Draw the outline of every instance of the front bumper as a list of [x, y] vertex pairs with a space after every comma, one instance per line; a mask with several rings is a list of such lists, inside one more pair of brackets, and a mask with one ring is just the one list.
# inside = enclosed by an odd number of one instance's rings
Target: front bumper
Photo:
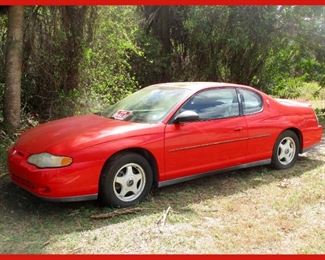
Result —
[[95, 199], [97, 198], [98, 190], [98, 183], [102, 165], [102, 162], [97, 161], [74, 163], [70, 166], [59, 168], [53, 168], [41, 169], [27, 163], [28, 155], [24, 153], [11, 148], [8, 157], [8, 167], [12, 182], [36, 196], [46, 200], [55, 201], [79, 201]]

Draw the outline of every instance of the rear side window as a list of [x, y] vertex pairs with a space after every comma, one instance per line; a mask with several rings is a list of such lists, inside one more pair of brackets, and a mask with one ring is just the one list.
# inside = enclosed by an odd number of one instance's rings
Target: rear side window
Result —
[[262, 110], [263, 104], [262, 99], [260, 95], [252, 91], [244, 89], [239, 89], [239, 91], [241, 95], [243, 107], [243, 111], [244, 115], [256, 113], [261, 111]]

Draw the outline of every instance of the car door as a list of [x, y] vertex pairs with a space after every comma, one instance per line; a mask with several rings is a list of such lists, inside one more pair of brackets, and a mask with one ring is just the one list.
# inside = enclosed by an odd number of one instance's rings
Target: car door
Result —
[[269, 110], [266, 102], [263, 102], [263, 98], [260, 94], [253, 90], [242, 88], [238, 88], [243, 109], [243, 116], [245, 117], [247, 124], [247, 133], [248, 137], [247, 144], [247, 153], [246, 162], [252, 162], [271, 158], [274, 141], [274, 130], [277, 124], [276, 118], [272, 114]]
[[237, 165], [244, 161], [247, 147], [247, 135], [246, 122], [244, 118], [240, 116], [240, 108], [238, 100], [238, 96], [235, 88], [214, 88], [201, 91], [193, 95], [178, 111], [174, 116], [184, 111], [188, 110], [196, 112], [199, 116], [199, 121], [179, 123], [167, 123], [165, 130], [165, 174], [164, 179], [168, 179], [182, 177]]

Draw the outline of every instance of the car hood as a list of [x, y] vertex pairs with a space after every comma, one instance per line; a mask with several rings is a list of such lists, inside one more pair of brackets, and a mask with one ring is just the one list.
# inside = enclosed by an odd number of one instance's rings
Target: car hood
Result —
[[76, 116], [63, 119], [57, 120], [42, 124], [23, 133], [16, 143], [15, 148], [20, 151], [25, 153], [32, 154], [44, 152], [48, 152], [56, 154], [71, 154], [73, 151], [78, 150], [104, 142], [113, 140], [127, 136], [130, 136], [142, 133], [141, 129], [150, 128], [151, 125], [110, 119], [95, 115], [86, 115], [84, 116]]

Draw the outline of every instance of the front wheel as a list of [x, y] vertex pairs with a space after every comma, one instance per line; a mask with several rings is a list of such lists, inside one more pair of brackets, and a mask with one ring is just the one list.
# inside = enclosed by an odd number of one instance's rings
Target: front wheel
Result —
[[285, 169], [289, 168], [294, 165], [298, 157], [299, 149], [299, 141], [298, 136], [292, 131], [288, 130], [284, 132], [278, 137], [273, 150], [272, 161], [272, 166], [276, 169]]
[[119, 155], [113, 159], [104, 167], [100, 181], [100, 200], [106, 205], [110, 205], [114, 207], [128, 207], [136, 204], [144, 199], [150, 191], [153, 181], [153, 175], [151, 167], [147, 160], [141, 155], [134, 153], [127, 153]]

